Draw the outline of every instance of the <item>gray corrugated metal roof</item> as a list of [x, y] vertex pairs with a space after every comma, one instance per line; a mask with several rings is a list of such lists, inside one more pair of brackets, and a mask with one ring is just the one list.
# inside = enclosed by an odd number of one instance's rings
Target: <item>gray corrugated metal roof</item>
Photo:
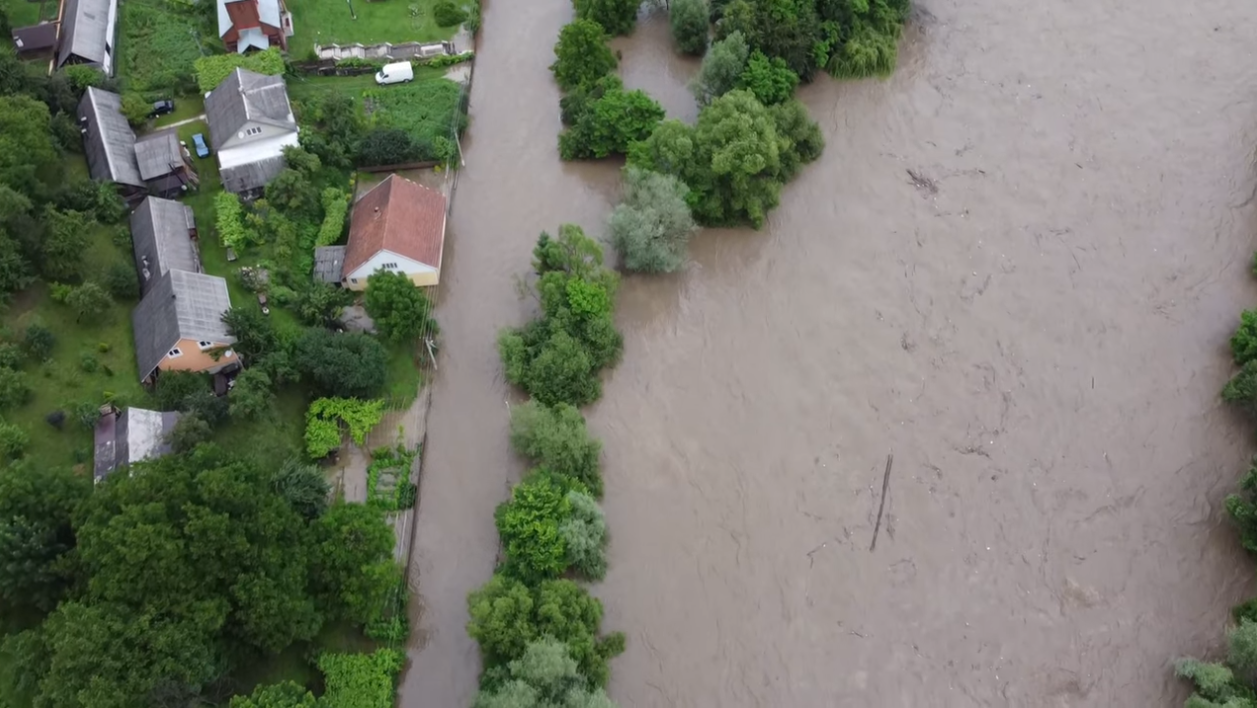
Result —
[[249, 120], [297, 130], [283, 79], [279, 76], [268, 76], [238, 68], [207, 96], [205, 103], [207, 120], [213, 144], [220, 150]]
[[133, 312], [133, 324], [140, 379], [146, 379], [181, 338], [225, 344], [235, 343], [221, 317], [231, 307], [226, 281], [220, 277], [178, 270], [170, 270], [156, 282]]
[[81, 128], [87, 131], [84, 137], [85, 149], [90, 174], [93, 179], [141, 187], [145, 186], [135, 156], [135, 135], [126, 119], [121, 112], [121, 97], [117, 94], [95, 88], [88, 88], [79, 104], [78, 113]]
[[110, 12], [116, 10], [116, 0], [67, 0], [62, 28], [61, 45], [58, 51], [58, 66], [65, 64], [72, 54], [92, 63], [104, 64], [106, 42], [112, 44], [112, 38], [108, 36], [109, 32], [108, 20]]
[[263, 187], [283, 170], [287, 166], [283, 155], [224, 169], [220, 173], [220, 178], [224, 189], [234, 193], [240, 193]]
[[147, 294], [162, 276], [172, 269], [197, 272], [201, 270], [198, 254], [189, 234], [194, 225], [192, 208], [178, 202], [150, 196], [143, 201], [132, 214], [130, 222], [136, 268], [140, 276], [143, 294]]
[[346, 246], [335, 246], [319, 247], [315, 249], [314, 262], [314, 278], [319, 281], [327, 283], [341, 283]]
[[162, 456], [173, 452], [167, 438], [182, 414], [175, 412], [165, 412], [134, 408], [128, 408], [118, 414], [113, 414], [102, 417], [96, 426], [95, 443], [94, 478], [99, 482], [119, 467]]
[[182, 165], [183, 159], [177, 134], [173, 129], [156, 133], [137, 140], [134, 147], [140, 176], [146, 181], [171, 173]]

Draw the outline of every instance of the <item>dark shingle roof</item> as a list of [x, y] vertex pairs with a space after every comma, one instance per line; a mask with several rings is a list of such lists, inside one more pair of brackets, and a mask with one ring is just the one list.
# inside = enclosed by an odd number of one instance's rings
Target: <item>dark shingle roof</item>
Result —
[[132, 214], [130, 222], [136, 267], [140, 277], [143, 293], [147, 294], [169, 270], [178, 270], [197, 272], [201, 270], [198, 255], [189, 234], [194, 225], [192, 208], [178, 202], [150, 196], [143, 201]]
[[253, 162], [222, 169], [220, 173], [220, 178], [224, 189], [234, 193], [240, 193], [263, 187], [281, 172], [286, 166], [286, 162], [282, 155]]
[[171, 269], [157, 281], [133, 312], [133, 324], [140, 380], [147, 378], [179, 340], [188, 339], [225, 344], [235, 343], [221, 317], [231, 307], [226, 281], [220, 277]]
[[315, 280], [326, 283], [340, 283], [343, 276], [343, 268], [346, 246], [328, 246], [326, 247], [319, 247], [315, 249], [314, 264], [314, 276]]
[[106, 42], [113, 43], [109, 34], [108, 17], [117, 0], [67, 0], [64, 12], [60, 46], [57, 54], [58, 66], [65, 64], [68, 58], [73, 55], [95, 64], [104, 64]]
[[57, 31], [57, 25], [49, 22], [44, 22], [36, 25], [12, 29], [12, 37], [19, 53], [28, 52], [34, 52], [49, 49], [56, 45]]
[[137, 140], [134, 147], [140, 176], [146, 181], [161, 177], [174, 171], [182, 165], [183, 160], [177, 133], [171, 129], [153, 134]]
[[279, 76], [268, 76], [238, 68], [207, 96], [205, 103], [207, 120], [213, 144], [220, 149], [248, 122], [253, 121], [297, 130], [283, 79]]
[[121, 112], [121, 97], [117, 94], [95, 88], [88, 88], [79, 104], [78, 111], [81, 128], [87, 131], [84, 137], [85, 149], [90, 174], [93, 179], [140, 187], [145, 186], [135, 159], [135, 135], [126, 119]]

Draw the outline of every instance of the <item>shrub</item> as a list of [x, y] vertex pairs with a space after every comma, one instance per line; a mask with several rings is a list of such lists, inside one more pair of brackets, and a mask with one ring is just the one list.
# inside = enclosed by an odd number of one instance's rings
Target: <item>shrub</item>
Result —
[[690, 87], [700, 106], [705, 106], [736, 87], [746, 67], [749, 55], [749, 50], [746, 40], [740, 32], [734, 32], [721, 40], [713, 43], [703, 60], [698, 73]]
[[483, 686], [474, 703], [474, 708], [541, 708], [545, 706], [562, 706], [566, 708], [615, 708], [603, 688], [590, 685], [588, 678], [582, 675], [569, 645], [551, 637], [543, 637], [528, 644], [520, 658], [509, 662], [504, 671], [498, 672], [500, 679], [489, 682]]
[[443, 68], [452, 66], [472, 60], [474, 57], [474, 51], [466, 51], [456, 54], [450, 54], [438, 55], [430, 59], [414, 62], [423, 66], [427, 66], [433, 68]]
[[403, 480], [400, 484], [397, 496], [397, 509], [401, 510], [410, 509], [414, 507], [417, 500], [418, 489], [416, 485], [408, 480]]
[[216, 225], [220, 241], [224, 247], [240, 250], [256, 240], [257, 236], [245, 224], [243, 207], [238, 196], [232, 192], [219, 192], [215, 197], [215, 211]]
[[27, 375], [23, 372], [5, 368], [0, 370], [0, 409], [10, 409], [22, 406], [29, 402], [33, 396], [33, 390], [29, 383]]
[[434, 19], [437, 25], [441, 27], [450, 27], [462, 24], [468, 17], [467, 13], [451, 0], [438, 0], [434, 5], [432, 10]]
[[1241, 313], [1240, 324], [1230, 340], [1230, 347], [1236, 364], [1241, 366], [1257, 358], [1257, 310], [1246, 310]]
[[26, 355], [19, 345], [11, 343], [0, 343], [0, 368], [15, 369], [19, 369], [26, 359]]
[[364, 444], [366, 435], [383, 417], [383, 400], [363, 400], [351, 398], [320, 398], [312, 402], [306, 413], [307, 428], [306, 433], [307, 454], [313, 459], [324, 457], [340, 445], [340, 423], [344, 423], [348, 429], [351, 437], [358, 445]]
[[81, 95], [90, 87], [102, 87], [107, 79], [106, 75], [100, 70], [92, 66], [83, 64], [71, 64], [60, 70], [67, 79], [72, 89], [76, 95]]
[[531, 400], [525, 404], [512, 408], [510, 422], [510, 440], [514, 450], [537, 466], [556, 476], [569, 479], [582, 485], [596, 496], [601, 496], [603, 485], [599, 460], [602, 444], [587, 431], [585, 420], [578, 409], [563, 403], [550, 407]]
[[93, 281], [88, 281], [72, 289], [65, 302], [76, 313], [76, 322], [86, 318], [90, 321], [96, 320], [110, 308], [112, 300], [108, 292], [99, 284]]
[[1241, 405], [1251, 410], [1257, 407], [1257, 360], [1250, 360], [1239, 370], [1225, 386], [1220, 395], [1225, 402]]
[[602, 96], [588, 103], [574, 125], [559, 136], [560, 155], [564, 160], [602, 158], [614, 154], [625, 154], [631, 143], [646, 139], [664, 117], [664, 111], [658, 103], [642, 90], [626, 91], [616, 89], [603, 92]]
[[393, 128], [403, 130], [411, 137], [418, 160], [447, 160], [454, 155], [452, 143], [454, 133], [461, 133], [467, 126], [467, 96], [461, 84], [444, 79], [417, 82], [407, 86], [367, 90], [363, 96], [372, 104], [372, 122], [378, 128]]
[[508, 560], [507, 564], [510, 574], [528, 583], [559, 576], [569, 565], [566, 546], [560, 532], [560, 526], [570, 518], [572, 510], [564, 488], [551, 477], [544, 474], [532, 474], [514, 488], [510, 499], [500, 504], [495, 513], [495, 521]]
[[80, 356], [80, 367], [84, 372], [93, 373], [99, 369], [100, 363], [97, 357], [93, 354], [89, 352], [83, 352]]
[[74, 404], [72, 408], [75, 420], [83, 428], [89, 430], [93, 429], [100, 418], [100, 409], [98, 404], [92, 401], [81, 401]]
[[121, 301], [131, 301], [137, 299], [139, 294], [138, 276], [133, 265], [128, 262], [116, 262], [104, 274], [104, 284], [111, 295]]
[[799, 82], [799, 78], [785, 63], [780, 57], [767, 57], [763, 52], [756, 50], [749, 56], [745, 68], [738, 79], [738, 86], [751, 91], [762, 104], [769, 106], [784, 102], [792, 97], [794, 90]]
[[324, 212], [324, 217], [316, 239], [315, 246], [329, 246], [334, 244], [339, 240], [344, 228], [349, 205], [349, 195], [339, 189], [333, 187], [329, 187], [323, 190], [321, 199]]
[[253, 367], [242, 372], [238, 375], [228, 397], [230, 414], [232, 418], [251, 419], [258, 418], [271, 411], [274, 396], [273, 385], [269, 376], [261, 368]]
[[670, 7], [670, 21], [672, 35], [678, 50], [685, 54], [702, 55], [707, 46], [709, 31], [708, 11], [703, 0], [672, 0]]
[[568, 565], [590, 580], [602, 580], [605, 576], [607, 568], [605, 549], [607, 542], [607, 529], [603, 513], [595, 501], [590, 495], [577, 490], [567, 492], [566, 498], [570, 511], [570, 516], [562, 522], [559, 528], [559, 535], [566, 549]]
[[599, 78], [613, 71], [617, 65], [616, 59], [607, 45], [607, 37], [601, 25], [590, 20], [578, 19], [562, 28], [555, 48], [556, 60], [550, 67], [560, 88], [567, 92], [584, 84], [591, 84]]
[[25, 430], [14, 424], [0, 421], [0, 455], [7, 459], [14, 459], [21, 457], [29, 443], [29, 436]]
[[626, 35], [632, 32], [638, 11], [641, 4], [640, 0], [574, 0], [576, 18], [590, 20], [600, 25], [609, 36]]
[[286, 500], [290, 506], [308, 520], [313, 520], [321, 516], [327, 508], [330, 488], [319, 466], [304, 464], [294, 459], [287, 459], [276, 474], [272, 482], [273, 490]]
[[212, 429], [209, 423], [199, 416], [193, 413], [185, 413], [179, 419], [168, 434], [166, 442], [171, 445], [172, 449], [178, 453], [188, 452], [209, 439], [212, 435]]
[[296, 342], [294, 356], [296, 367], [322, 394], [350, 398], [371, 398], [384, 387], [389, 355], [377, 340], [363, 333], [335, 333], [322, 329], [309, 329]]
[[277, 47], [272, 47], [266, 50], [246, 55], [233, 53], [204, 56], [195, 61], [195, 72], [197, 84], [202, 94], [213, 90], [237, 68], [243, 68], [264, 75], [280, 75], [284, 73], [285, 67], [283, 57]]
[[318, 704], [324, 708], [390, 708], [394, 705], [395, 681], [405, 661], [405, 654], [398, 650], [381, 648], [370, 654], [348, 653], [344, 654], [324, 653], [317, 658], [318, 669], [324, 674], [325, 692]]
[[422, 153], [420, 147], [405, 130], [394, 128], [382, 128], [369, 131], [358, 144], [357, 165], [366, 167], [402, 164], [420, 160]]
[[301, 685], [291, 681], [286, 681], [278, 684], [256, 686], [249, 696], [235, 696], [231, 698], [228, 708], [315, 708], [317, 704], [315, 697]]
[[686, 199], [690, 190], [674, 176], [628, 167], [625, 171], [626, 191], [624, 201], [615, 207], [608, 221], [609, 240], [619, 253], [623, 267], [631, 271], [654, 273], [676, 272], [685, 265], [687, 245], [696, 228]]
[[122, 95], [121, 100], [121, 111], [123, 115], [132, 126], [142, 126], [147, 122], [152, 105], [140, 95], [132, 92], [127, 92]]
[[56, 339], [51, 330], [38, 323], [32, 323], [25, 329], [24, 343], [28, 352], [33, 359], [41, 362], [49, 359], [55, 347]]
[[155, 402], [160, 411], [176, 411], [185, 409], [187, 399], [198, 394], [210, 391], [210, 380], [206, 375], [185, 371], [167, 371], [161, 373], [157, 379], [154, 391]]

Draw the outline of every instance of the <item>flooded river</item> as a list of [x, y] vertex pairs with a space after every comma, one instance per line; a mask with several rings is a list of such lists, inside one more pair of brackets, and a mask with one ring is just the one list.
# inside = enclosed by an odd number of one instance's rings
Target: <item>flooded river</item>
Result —
[[[628, 632], [628, 651], [614, 662], [610, 693], [622, 706], [1170, 706], [1185, 693], [1167, 668], [1174, 656], [1216, 649], [1229, 605], [1251, 592], [1251, 571], [1220, 508], [1254, 446], [1248, 430], [1217, 402], [1228, 368], [1226, 342], [1241, 307], [1257, 300], [1248, 266], [1257, 226], [1253, 149], [1257, 144], [1257, 5], [1241, 0], [1022, 3], [923, 0], [901, 47], [901, 68], [891, 80], [840, 84], [823, 79], [799, 92], [828, 138], [826, 154], [791, 184], [762, 232], [705, 230], [695, 241], [688, 272], [669, 278], [626, 279], [618, 305], [626, 352], [588, 418], [605, 445], [611, 572], [595, 590], [607, 607], [606, 627]], [[494, 344], [496, 330], [532, 312], [516, 289], [537, 233], [571, 220], [598, 234], [618, 188], [616, 165], [564, 165], [557, 159], [558, 95], [547, 71], [557, 29], [571, 17], [568, 0], [486, 0], [463, 173], [456, 193], [439, 310], [443, 339], [414, 546], [422, 611], [400, 700], [408, 708], [457, 708], [469, 704], [478, 671], [475, 644], [465, 635], [465, 594], [490, 576], [497, 545], [491, 513], [522, 469], [507, 445], [508, 398]], [[622, 41], [625, 83], [651, 91], [675, 117], [694, 118], [684, 83], [694, 63], [672, 58], [661, 18]], [[870, 550], [887, 455], [895, 459], [877, 549]]]

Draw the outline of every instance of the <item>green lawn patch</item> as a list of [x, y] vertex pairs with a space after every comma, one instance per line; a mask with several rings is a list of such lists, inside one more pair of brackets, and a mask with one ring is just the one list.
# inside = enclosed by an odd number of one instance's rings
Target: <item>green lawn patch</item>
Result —
[[139, 92], [148, 96], [192, 93], [195, 87], [192, 77], [194, 61], [208, 52], [203, 47], [204, 37], [203, 18], [173, 4], [154, 0], [129, 0], [119, 6], [119, 24], [120, 28], [118, 74], [128, 90]]
[[[290, 98], [295, 102], [307, 101], [329, 92], [336, 92], [361, 98], [365, 92], [378, 88], [372, 73], [350, 77], [324, 76], [309, 76], [287, 77], [287, 82]], [[403, 88], [432, 80], [441, 79], [449, 68], [435, 68], [422, 65], [414, 68], [414, 80], [412, 84], [394, 85], [389, 88]]]
[[448, 40], [456, 33], [457, 27], [439, 27], [433, 18], [432, 9], [437, 0], [366, 2], [362, 0], [291, 0], [287, 5], [293, 16], [294, 36], [289, 39], [289, 54], [296, 61], [312, 60], [314, 45], [391, 42], [396, 43], [411, 41], [422, 42]]
[[409, 344], [389, 345], [388, 388], [385, 398], [387, 408], [398, 409], [408, 407], [416, 396], [423, 381], [419, 362], [416, 356], [416, 346]]
[[[158, 118], [153, 123], [155, 129], [159, 129], [181, 121], [196, 117], [204, 113], [204, 96], [199, 93], [175, 98], [175, 111]], [[206, 135], [208, 141], [208, 133]]]
[[[4, 419], [25, 429], [31, 438], [27, 454], [37, 465], [54, 466], [92, 462], [93, 431], [76, 420], [72, 411], [77, 403], [100, 405], [112, 400], [122, 405], [145, 405], [148, 398], [139, 383], [130, 316], [135, 302], [115, 302], [103, 316], [76, 323], [74, 313], [68, 308], [51, 300], [47, 286], [41, 282], [18, 296], [3, 317], [6, 339], [17, 339], [29, 324], [37, 322], [52, 330], [57, 340], [49, 362], [28, 362], [22, 367], [34, 392], [31, 402], [3, 414]], [[89, 264], [88, 278], [98, 280], [111, 265], [131, 259], [131, 255], [113, 242], [111, 229], [102, 227], [94, 231], [84, 261]], [[45, 416], [57, 410], [67, 413], [63, 429], [59, 430], [45, 420]]]
[[56, 0], [46, 0], [42, 2], [30, 2], [26, 0], [12, 0], [4, 4], [11, 27], [16, 28], [37, 24], [42, 20], [56, 20], [59, 4]]
[[461, 131], [466, 121], [464, 92], [461, 84], [445, 79], [438, 79], [413, 83], [373, 88], [364, 92], [364, 104], [372, 124], [378, 127], [398, 128], [404, 130], [417, 140], [431, 144], [437, 138], [451, 141], [455, 130]]

